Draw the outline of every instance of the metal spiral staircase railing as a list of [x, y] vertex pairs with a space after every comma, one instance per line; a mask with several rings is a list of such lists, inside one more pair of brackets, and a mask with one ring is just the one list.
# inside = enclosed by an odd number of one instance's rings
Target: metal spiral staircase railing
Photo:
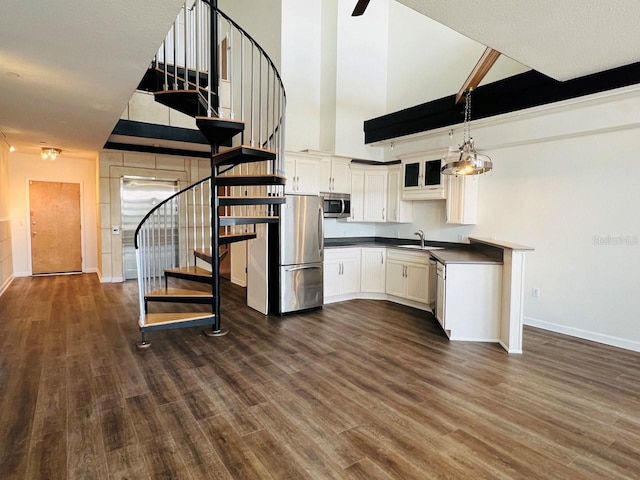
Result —
[[[135, 235], [140, 314], [141, 348], [149, 347], [145, 334], [153, 330], [211, 325], [205, 333], [210, 336], [223, 335], [228, 331], [221, 326], [219, 289], [220, 249], [222, 245], [256, 238], [255, 224], [278, 221], [279, 205], [284, 203], [284, 130], [286, 95], [277, 68], [261, 46], [241, 27], [217, 8], [215, 0], [186, 1], [142, 82], [154, 92], [156, 101], [195, 118], [198, 127], [211, 144], [211, 175], [182, 190], [154, 207], [138, 225]], [[148, 313], [151, 302], [211, 305], [211, 312]], [[171, 278], [210, 284], [210, 291], [170, 287]]]

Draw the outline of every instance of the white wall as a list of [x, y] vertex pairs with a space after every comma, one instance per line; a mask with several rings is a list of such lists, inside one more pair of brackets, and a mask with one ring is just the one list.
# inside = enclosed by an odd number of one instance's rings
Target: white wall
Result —
[[13, 266], [12, 251], [10, 209], [9, 174], [9, 158], [10, 154], [3, 142], [0, 146], [0, 295], [8, 287], [13, 278]]
[[286, 150], [297, 151], [307, 149], [320, 150], [321, 88], [321, 21], [322, 17], [321, 2], [302, 2], [295, 0], [282, 0], [282, 63], [281, 74], [287, 96], [286, 125]]
[[282, 5], [284, 2], [280, 0], [262, 0], [258, 1], [250, 0], [218, 0], [218, 7], [254, 38], [267, 53], [278, 68], [281, 66], [281, 40], [280, 36], [281, 28]]
[[387, 55], [389, 2], [379, 1], [370, 3], [365, 15], [358, 17], [350, 16], [355, 3], [348, 0], [338, 0], [338, 10], [336, 92], [336, 130], [335, 153], [343, 156], [377, 160], [382, 159], [383, 151], [379, 148], [365, 145], [363, 124], [365, 120], [387, 113]]
[[[387, 103], [389, 113], [456, 93], [464, 82], [486, 48], [478, 43], [398, 2], [392, 1], [389, 5], [388, 87], [387, 92]], [[502, 55], [482, 83], [487, 83], [528, 70], [528, 68]]]
[[28, 180], [58, 182], [77, 183], [81, 185], [81, 201], [83, 253], [83, 270], [88, 273], [97, 271], [96, 207], [96, 180], [95, 159], [81, 159], [65, 157], [64, 153], [54, 161], [45, 161], [38, 155], [27, 154], [15, 152], [9, 157], [9, 187], [11, 203], [12, 236], [13, 254], [13, 268], [16, 276], [23, 276], [30, 275], [30, 266], [29, 235]]
[[[319, 2], [301, 2], [293, 0], [282, 0], [282, 76], [287, 93], [287, 121], [286, 144], [289, 151], [309, 150], [327, 151], [346, 157], [382, 160], [384, 153], [379, 147], [364, 145], [363, 121], [397, 110], [456, 93], [484, 51], [483, 46], [394, 1], [371, 2], [364, 16], [352, 18], [353, 0], [323, 0]], [[501, 57], [484, 81], [489, 82], [527, 70], [527, 68], [505, 57]]]
[[[640, 192], [637, 179], [640, 175], [640, 164], [637, 152], [640, 142], [640, 87], [636, 86], [536, 109], [501, 118], [481, 120], [471, 130], [481, 151], [491, 156], [494, 162], [494, 172], [480, 177], [478, 222], [476, 226], [450, 226], [445, 223], [444, 201], [414, 202], [414, 223], [406, 225], [376, 225], [376, 236], [416, 238], [413, 234], [419, 227], [424, 230], [428, 239], [458, 241], [458, 235], [488, 236], [532, 246], [536, 249], [526, 256], [524, 321], [532, 325], [640, 351], [640, 324], [637, 320], [640, 302], [637, 291], [640, 281], [640, 214]], [[400, 142], [387, 154], [446, 148], [449, 142], [446, 129], [425, 134], [421, 140]], [[532, 287], [540, 288], [540, 298], [532, 298]]]

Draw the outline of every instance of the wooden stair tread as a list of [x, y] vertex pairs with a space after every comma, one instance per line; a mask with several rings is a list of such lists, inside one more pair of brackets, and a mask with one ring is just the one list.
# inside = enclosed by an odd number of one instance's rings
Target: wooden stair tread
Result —
[[196, 124], [198, 128], [211, 144], [219, 145], [229, 141], [235, 136], [243, 131], [244, 131], [245, 126], [244, 122], [232, 119], [216, 117], [196, 116]]
[[219, 117], [197, 116], [195, 117], [197, 122], [199, 119], [200, 121], [209, 122], [222, 122], [233, 123], [244, 126], [245, 122], [238, 120], [227, 118]]
[[145, 294], [145, 297], [149, 298], [156, 297], [212, 297], [211, 292], [193, 290], [176, 288], [168, 288], [166, 289], [160, 289], [151, 291]]
[[167, 269], [166, 268], [165, 273], [187, 274], [196, 276], [211, 277], [213, 273], [209, 271], [200, 267], [194, 266], [187, 267], [182, 267]]
[[[205, 248], [203, 249], [194, 249], [194, 253], [195, 257], [200, 259], [210, 264], [212, 263], [212, 252], [211, 248]], [[229, 254], [229, 249], [225, 248], [224, 250], [220, 250], [219, 255], [220, 261]], [[219, 238], [223, 236], [220, 234]]]
[[245, 145], [240, 145], [219, 153], [212, 156], [212, 162], [217, 165], [232, 165], [237, 164], [272, 160], [276, 158], [276, 152], [271, 150], [262, 148]]
[[286, 185], [286, 176], [275, 174], [264, 174], [262, 175], [227, 175], [217, 176], [213, 179], [215, 184], [221, 186], [247, 186], [270, 185]]
[[219, 241], [220, 245], [225, 245], [242, 241], [249, 240], [256, 238], [258, 234], [251, 232], [237, 234], [219, 235]]
[[154, 93], [154, 99], [159, 103], [168, 107], [176, 110], [189, 116], [194, 117], [206, 111], [206, 107], [204, 99], [198, 90], [178, 90], [161, 90]]
[[185, 323], [192, 321], [213, 319], [215, 315], [205, 312], [180, 312], [178, 313], [153, 313], [145, 314], [143, 322], [139, 322], [140, 327], [144, 327], [165, 325]]
[[276, 196], [273, 195], [269, 196], [227, 196], [219, 197], [219, 206], [255, 205], [267, 205], [284, 204], [286, 201], [286, 197], [280, 195]]
[[247, 216], [220, 216], [220, 226], [224, 226], [245, 225], [259, 223], [274, 223], [278, 221], [279, 217], [275, 216], [255, 215], [251, 215]]

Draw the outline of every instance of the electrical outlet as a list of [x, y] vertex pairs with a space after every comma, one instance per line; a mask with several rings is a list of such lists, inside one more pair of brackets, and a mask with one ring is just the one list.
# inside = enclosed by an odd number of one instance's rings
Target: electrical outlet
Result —
[[540, 298], [540, 291], [539, 287], [533, 287], [532, 292], [532, 296], [535, 298]]

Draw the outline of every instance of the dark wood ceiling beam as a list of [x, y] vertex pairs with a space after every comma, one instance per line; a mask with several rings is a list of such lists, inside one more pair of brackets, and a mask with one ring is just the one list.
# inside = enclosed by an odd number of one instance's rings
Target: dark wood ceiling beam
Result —
[[468, 91], [476, 88], [484, 78], [501, 54], [497, 50], [487, 47], [479, 60], [468, 77], [463, 84], [456, 96], [456, 104], [460, 103], [465, 93]]

